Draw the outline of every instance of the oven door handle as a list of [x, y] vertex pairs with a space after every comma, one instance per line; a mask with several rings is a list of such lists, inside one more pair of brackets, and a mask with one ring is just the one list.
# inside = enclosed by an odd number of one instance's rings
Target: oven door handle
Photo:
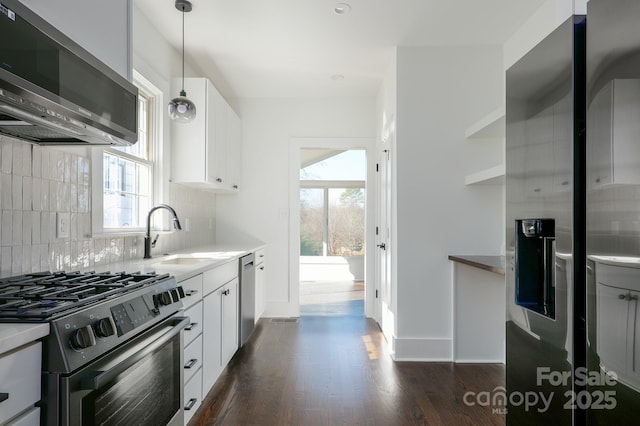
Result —
[[166, 324], [171, 324], [160, 328], [162, 329], [157, 332], [145, 337], [139, 342], [135, 343], [133, 347], [128, 348], [105, 366], [106, 368], [95, 371], [89, 375], [81, 379], [79, 387], [83, 390], [96, 390], [102, 388], [116, 377], [149, 354], [157, 350], [167, 343], [182, 331], [190, 322], [190, 317], [174, 317]]

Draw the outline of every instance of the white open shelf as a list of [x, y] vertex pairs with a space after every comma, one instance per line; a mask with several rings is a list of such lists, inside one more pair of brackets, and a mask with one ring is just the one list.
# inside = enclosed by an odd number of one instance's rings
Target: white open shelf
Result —
[[505, 107], [502, 106], [488, 114], [467, 128], [465, 135], [466, 138], [496, 138], [505, 137]]
[[465, 185], [500, 185], [504, 184], [505, 180], [505, 164], [501, 164], [469, 175], [465, 176]]

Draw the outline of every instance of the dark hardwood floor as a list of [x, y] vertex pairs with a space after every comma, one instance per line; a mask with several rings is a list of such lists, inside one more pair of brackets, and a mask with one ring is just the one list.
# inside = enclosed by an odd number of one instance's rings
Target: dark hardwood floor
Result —
[[386, 342], [375, 322], [357, 315], [339, 316], [302, 316], [297, 323], [264, 319], [259, 321], [249, 341], [234, 357], [191, 421], [189, 425], [488, 425], [504, 425], [504, 416], [492, 413], [491, 407], [469, 406], [462, 401], [466, 391], [491, 392], [496, 386], [504, 386], [504, 366], [492, 364], [471, 364], [394, 362], [390, 359]]

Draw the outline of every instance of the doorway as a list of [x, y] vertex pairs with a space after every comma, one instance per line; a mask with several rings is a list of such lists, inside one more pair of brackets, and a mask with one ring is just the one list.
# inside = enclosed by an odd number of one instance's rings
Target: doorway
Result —
[[[373, 190], [368, 190], [367, 182], [373, 180], [371, 163], [375, 164], [373, 147], [373, 141], [366, 139], [299, 139], [292, 142], [292, 181], [290, 199], [290, 245], [291, 249], [290, 272], [292, 299], [297, 299], [300, 316], [317, 315], [327, 316], [344, 315], [372, 316], [374, 307], [374, 257], [368, 258], [367, 253], [375, 254], [375, 239], [371, 227], [375, 207]], [[367, 283], [367, 275], [372, 282]]]
[[366, 152], [362, 149], [334, 149], [301, 148], [300, 188], [300, 315], [364, 315], [364, 266], [365, 244]]

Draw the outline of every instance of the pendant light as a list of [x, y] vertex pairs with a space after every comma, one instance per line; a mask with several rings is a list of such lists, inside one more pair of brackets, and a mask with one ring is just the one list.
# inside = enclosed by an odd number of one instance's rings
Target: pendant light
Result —
[[168, 112], [171, 119], [177, 122], [184, 123], [189, 123], [196, 117], [196, 108], [194, 103], [186, 97], [186, 93], [184, 89], [184, 18], [185, 12], [190, 12], [192, 9], [192, 5], [190, 1], [186, 0], [175, 0], [175, 8], [182, 12], [182, 89], [179, 96], [171, 100], [168, 105]]

